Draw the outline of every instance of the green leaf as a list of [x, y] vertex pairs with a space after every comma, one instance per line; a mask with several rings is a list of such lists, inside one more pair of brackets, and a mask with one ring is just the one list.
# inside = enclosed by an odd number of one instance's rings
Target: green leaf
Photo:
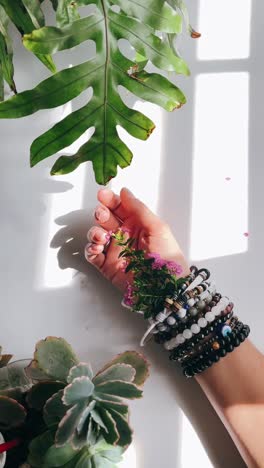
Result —
[[87, 377], [91, 380], [93, 377], [93, 372], [91, 367], [90, 364], [82, 363], [80, 363], [76, 366], [75, 366], [71, 369], [68, 377], [67, 380], [68, 383], [72, 383], [75, 378], [78, 377], [86, 376]]
[[0, 102], [4, 100], [4, 80], [2, 64], [0, 61]]
[[118, 446], [119, 445], [126, 448], [127, 447], [131, 444], [132, 440], [133, 431], [132, 430], [128, 423], [128, 419], [126, 416], [122, 415], [118, 412], [113, 409], [108, 410], [114, 419], [117, 426], [118, 433], [120, 434], [120, 438], [118, 442]]
[[97, 466], [91, 463], [91, 458], [88, 452], [84, 452], [79, 459], [76, 465], [75, 464], [75, 468], [97, 468]]
[[[31, 148], [31, 166], [69, 146], [89, 129], [95, 129], [89, 141], [84, 143], [74, 155], [60, 157], [51, 169], [51, 174], [65, 174], [71, 172], [82, 163], [88, 161], [92, 162], [97, 182], [104, 185], [116, 175], [118, 166], [123, 169], [131, 163], [132, 153], [119, 136], [116, 126], [120, 126], [135, 138], [146, 140], [151, 134], [155, 127], [154, 123], [140, 112], [129, 108], [122, 100], [119, 93], [121, 86], [142, 98], [160, 105], [170, 111], [185, 103], [185, 96], [175, 85], [160, 75], [148, 73], [143, 70], [149, 60], [160, 69], [188, 75], [189, 71], [186, 64], [163, 39], [157, 36], [156, 30], [180, 32], [181, 18], [177, 11], [163, 0], [140, 0], [134, 1], [118, 0], [117, 4], [122, 8], [118, 14], [112, 10], [112, 2], [105, 0], [82, 0], [78, 6], [96, 4], [88, 16], [73, 21], [67, 18], [67, 9], [61, 10], [66, 12], [64, 27], [46, 27], [25, 33], [24, 42], [25, 46], [37, 54], [48, 54], [74, 47], [87, 40], [95, 41], [96, 47], [96, 57], [84, 63], [60, 72], [41, 83], [33, 90], [24, 92], [0, 105], [0, 118], [16, 118], [31, 114], [41, 109], [56, 107], [69, 101], [88, 88], [92, 88], [93, 94], [89, 102], [80, 109], [71, 113], [52, 128], [36, 139]], [[121, 53], [118, 42], [120, 38], [127, 40], [136, 52], [134, 61], [128, 59]], [[69, 7], [69, 3], [65, 0], [57, 6]]]
[[29, 407], [35, 409], [39, 411], [42, 410], [47, 401], [56, 393], [60, 390], [64, 388], [65, 384], [61, 382], [43, 381], [36, 384], [31, 388], [27, 394], [26, 398], [27, 404], [28, 402]]
[[127, 351], [118, 355], [103, 368], [101, 372], [105, 370], [115, 364], [120, 363], [128, 364], [132, 366], [136, 371], [136, 375], [133, 382], [135, 385], [142, 386], [147, 378], [149, 377], [149, 364], [146, 359], [143, 355], [135, 351]]
[[39, 0], [22, 0], [22, 2], [28, 13], [35, 28], [39, 28], [44, 26], [45, 24], [45, 18], [41, 8]]
[[5, 367], [10, 361], [13, 357], [13, 355], [9, 354], [4, 354], [0, 356], [0, 368]]
[[97, 8], [95, 12], [87, 17], [81, 19], [70, 24], [62, 29], [55, 27], [45, 27], [34, 31], [30, 34], [25, 34], [23, 38], [24, 46], [35, 53], [46, 54], [53, 54], [58, 51], [74, 47], [87, 40], [91, 35], [93, 30], [99, 23], [103, 21], [103, 17]]
[[121, 380], [127, 382], [133, 382], [136, 372], [134, 368], [130, 365], [126, 364], [119, 363], [121, 364], [116, 364], [112, 366], [111, 366], [103, 371], [98, 372], [94, 379], [93, 380], [94, 385], [96, 386], [100, 384], [101, 383], [111, 380]]
[[62, 447], [57, 447], [56, 445], [52, 445], [47, 451], [44, 457], [43, 461], [46, 467], [58, 467], [63, 466], [75, 457], [77, 453], [70, 444], [66, 444]]
[[91, 412], [94, 408], [96, 404], [96, 401], [94, 400], [89, 403], [89, 404], [85, 409], [82, 414], [76, 429], [77, 429], [77, 432], [80, 433], [82, 432], [84, 425], [88, 418]]
[[24, 407], [15, 400], [11, 398], [4, 396], [0, 396], [0, 430], [9, 430], [9, 429], [21, 426], [24, 422], [26, 417], [26, 411]]
[[181, 31], [181, 23], [182, 23], [180, 15], [167, 3], [161, 0], [153, 0], [149, 1], [143, 0], [134, 0], [130, 1], [124, 0], [115, 0], [115, 4], [119, 5], [124, 13], [125, 13], [129, 16], [136, 17], [144, 24], [150, 24], [154, 29], [158, 29], [162, 31], [171, 33], [175, 33], [179, 34]]
[[189, 15], [188, 10], [184, 1], [185, 0], [168, 0], [168, 4], [169, 3], [174, 7], [175, 7], [179, 10], [183, 17], [185, 22], [186, 28], [188, 32], [192, 38], [198, 38], [202, 35], [201, 34], [195, 31], [192, 27], [190, 23]]
[[[0, 4], [4, 7], [6, 13], [17, 28], [21, 35], [27, 34], [32, 32], [35, 28], [36, 21], [40, 20], [40, 13], [38, 10], [38, 16], [33, 23], [31, 16], [34, 15], [34, 10], [36, 14], [36, 6], [34, 0], [31, 1], [29, 0], [26, 2], [32, 14], [29, 14], [27, 9], [24, 4], [22, 0], [0, 0]], [[36, 54], [37, 58], [52, 72], [55, 72], [56, 70], [55, 64], [50, 56], [44, 56]]]
[[62, 419], [65, 415], [67, 411], [67, 407], [62, 403], [63, 390], [59, 390], [58, 392], [48, 399], [44, 407], [43, 412], [43, 417], [46, 424], [49, 427], [57, 426]]
[[132, 383], [124, 382], [125, 381], [120, 381], [114, 380], [116, 381], [108, 381], [97, 386], [95, 395], [97, 391], [105, 394], [114, 395], [125, 398], [131, 399], [138, 398], [142, 397], [142, 390], [140, 390], [137, 386]]
[[118, 434], [117, 426], [114, 419], [109, 411], [103, 408], [100, 408], [100, 414], [104, 424], [106, 426], [107, 430], [103, 431], [104, 437], [108, 443], [115, 445], [118, 441], [120, 437], [119, 432]]
[[66, 382], [69, 372], [72, 367], [78, 363], [78, 359], [73, 351], [71, 347], [64, 339], [55, 337], [48, 337], [44, 340], [42, 340], [37, 343], [34, 355], [34, 359], [38, 362], [39, 367], [49, 376], [53, 379]]
[[56, 433], [55, 440], [56, 446], [62, 446], [68, 442], [72, 438], [80, 420], [82, 413], [86, 406], [86, 402], [81, 402], [70, 408], [60, 422]]
[[78, 0], [72, 1], [74, 0], [59, 0], [57, 1], [56, 12], [56, 17], [58, 26], [62, 27], [80, 18], [80, 16], [78, 10]]
[[38, 467], [42, 466], [43, 460], [44, 457], [48, 449], [53, 445], [54, 441], [54, 435], [53, 431], [47, 431], [32, 440], [29, 445], [29, 450], [28, 463], [30, 464], [34, 467]]
[[91, 415], [94, 421], [101, 427], [107, 431], [107, 429], [101, 417], [100, 418], [100, 413], [99, 415], [98, 411], [97, 411], [93, 409], [91, 412]]
[[41, 369], [40, 369], [37, 361], [33, 359], [28, 366], [28, 367], [25, 368], [25, 372], [29, 379], [33, 380], [41, 381], [45, 380], [49, 380], [49, 376]]
[[104, 458], [99, 455], [95, 455], [93, 458], [93, 463], [96, 468], [117, 468], [116, 464], [115, 464], [108, 460]]
[[[16, 93], [16, 86], [14, 80], [13, 52], [12, 43], [8, 33], [8, 24], [9, 20], [2, 6], [0, 4], [0, 65], [1, 63], [3, 77], [8, 84], [10, 89]], [[3, 99], [3, 90], [2, 92], [2, 101]]]
[[94, 385], [90, 379], [85, 376], [81, 376], [83, 377], [78, 377], [74, 379], [72, 383], [67, 386], [64, 390], [63, 398], [62, 399], [63, 403], [67, 406], [72, 405], [79, 402], [83, 400], [87, 401], [92, 394], [94, 389]]

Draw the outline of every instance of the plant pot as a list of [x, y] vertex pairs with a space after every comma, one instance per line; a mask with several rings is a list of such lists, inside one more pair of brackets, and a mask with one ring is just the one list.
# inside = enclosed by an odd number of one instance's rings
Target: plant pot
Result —
[[[1, 454], [0, 455], [0, 468], [3, 468], [5, 466], [6, 458], [6, 454], [5, 452]], [[4, 443], [5, 441], [3, 437], [2, 433], [0, 433], [0, 444]]]

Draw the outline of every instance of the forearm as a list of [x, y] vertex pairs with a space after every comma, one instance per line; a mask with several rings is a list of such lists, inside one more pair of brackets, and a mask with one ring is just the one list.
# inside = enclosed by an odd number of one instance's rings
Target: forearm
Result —
[[210, 368], [196, 377], [198, 382], [221, 419], [232, 437], [248, 467], [264, 467], [264, 442], [263, 438], [264, 432], [264, 357], [248, 339], [242, 345]]

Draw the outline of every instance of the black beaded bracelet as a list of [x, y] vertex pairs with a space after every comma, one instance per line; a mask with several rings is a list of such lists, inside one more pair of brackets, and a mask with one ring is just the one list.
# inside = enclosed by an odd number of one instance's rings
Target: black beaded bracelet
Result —
[[[220, 325], [224, 323], [232, 317], [233, 311], [228, 313], [216, 318], [213, 322], [209, 323], [207, 327], [201, 330], [198, 334], [194, 335], [191, 339], [179, 346], [173, 349], [170, 354], [170, 360], [177, 360], [185, 354], [193, 350], [196, 344], [197, 344], [210, 334], [215, 332], [216, 328]], [[158, 336], [155, 336], [155, 340], [157, 340]], [[169, 339], [170, 337], [163, 340]]]
[[224, 344], [230, 340], [233, 335], [233, 333], [237, 333], [245, 325], [241, 322], [238, 322], [238, 317], [233, 317], [232, 319], [225, 323], [225, 325], [230, 325], [232, 328], [232, 335], [230, 332], [227, 337], [223, 337], [222, 333], [220, 334], [215, 330], [208, 339], [203, 342], [199, 343], [197, 347], [194, 347], [191, 353], [179, 356], [177, 360], [183, 365], [188, 365], [188, 362], [194, 361], [200, 354], [209, 351], [215, 351], [221, 348]]
[[241, 325], [228, 336], [221, 339], [220, 348], [211, 352], [207, 351], [203, 354], [201, 354], [194, 360], [193, 360], [186, 365], [182, 365], [183, 373], [188, 379], [202, 372], [213, 365], [214, 363], [218, 362], [221, 358], [226, 356], [226, 354], [230, 353], [244, 341], [248, 336], [250, 332], [250, 329], [248, 325], [242, 325], [241, 329]]

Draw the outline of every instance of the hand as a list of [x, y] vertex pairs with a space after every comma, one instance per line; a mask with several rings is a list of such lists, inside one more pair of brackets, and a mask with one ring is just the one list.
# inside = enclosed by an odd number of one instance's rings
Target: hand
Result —
[[88, 238], [89, 242], [85, 249], [85, 255], [88, 262], [92, 264], [109, 280], [118, 288], [124, 291], [129, 276], [123, 270], [123, 260], [118, 258], [121, 248], [115, 244], [115, 240], [112, 239], [105, 253], [104, 249], [108, 239], [108, 231], [115, 231], [121, 226], [129, 231], [129, 236], [135, 239], [135, 248], [144, 250], [148, 253], [159, 253], [162, 258], [166, 260], [174, 260], [183, 267], [183, 276], [187, 275], [189, 271], [188, 265], [181, 250], [168, 225], [152, 212], [127, 189], [122, 188], [120, 196], [108, 189], [102, 189], [98, 191], [98, 200], [102, 203], [95, 209], [95, 218], [99, 225], [91, 228], [88, 233]]

